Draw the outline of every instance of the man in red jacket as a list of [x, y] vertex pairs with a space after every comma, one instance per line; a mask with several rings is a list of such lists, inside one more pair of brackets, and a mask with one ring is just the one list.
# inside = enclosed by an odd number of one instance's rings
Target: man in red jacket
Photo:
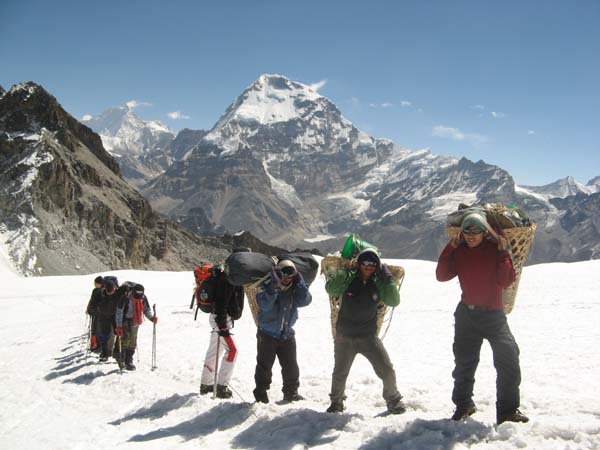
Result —
[[[526, 422], [530, 419], [519, 411], [520, 401], [519, 387], [521, 379], [519, 360], [519, 349], [508, 325], [502, 302], [502, 289], [511, 285], [515, 279], [515, 271], [507, 249], [508, 244], [505, 238], [496, 234], [483, 215], [475, 213], [466, 216], [461, 226], [461, 231], [456, 237], [452, 238], [441, 253], [436, 270], [437, 281], [448, 281], [457, 276], [462, 290], [461, 300], [455, 311], [455, 334], [453, 346], [455, 361], [455, 368], [453, 372], [454, 384], [452, 399], [456, 407], [452, 420], [462, 420], [476, 412], [476, 407], [472, 399], [475, 372], [479, 362], [483, 339], [487, 339], [492, 349], [494, 363], [497, 373], [497, 390], [496, 415], [498, 424], [508, 421], [513, 422]], [[490, 233], [496, 238], [494, 243], [489, 237]]]

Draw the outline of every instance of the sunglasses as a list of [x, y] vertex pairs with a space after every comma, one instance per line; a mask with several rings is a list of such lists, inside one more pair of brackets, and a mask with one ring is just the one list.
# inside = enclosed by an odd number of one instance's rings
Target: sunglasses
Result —
[[468, 235], [474, 235], [479, 234], [485, 232], [481, 229], [466, 229], [462, 231], [463, 234]]
[[295, 276], [297, 271], [290, 267], [284, 267], [280, 272], [281, 276], [284, 278], [291, 278]]
[[370, 261], [364, 261], [359, 264], [364, 267], [373, 267], [373, 268], [377, 266], [377, 263]]

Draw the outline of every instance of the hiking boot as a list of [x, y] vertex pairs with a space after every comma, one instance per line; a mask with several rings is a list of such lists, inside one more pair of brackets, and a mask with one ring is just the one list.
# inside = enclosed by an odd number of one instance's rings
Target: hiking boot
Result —
[[501, 419], [500, 418], [496, 421], [498, 425], [505, 422], [526, 423], [529, 421], [529, 418], [522, 413], [519, 409], [516, 409], [513, 413], [506, 416]]
[[228, 386], [221, 385], [217, 385], [217, 389], [216, 396], [218, 398], [224, 399], [231, 398], [232, 396], [232, 392], [228, 387]]
[[465, 419], [474, 414], [477, 410], [476, 406], [474, 404], [472, 405], [457, 407], [454, 413], [451, 418], [451, 420], [458, 421], [464, 420]]
[[304, 400], [304, 397], [299, 394], [296, 391], [295, 393], [285, 394], [284, 395], [283, 400], [287, 402], [291, 402]]
[[253, 392], [256, 402], [268, 404], [269, 403], [269, 399], [266, 391], [256, 388], [253, 391]]
[[214, 389], [214, 385], [210, 385], [202, 384], [200, 386], [200, 394], [203, 395], [207, 394], [212, 393]]
[[107, 362], [108, 360], [108, 356], [104, 355], [100, 355], [99, 360], [99, 362]]
[[402, 414], [406, 412], [406, 407], [402, 401], [402, 397], [398, 397], [398, 399], [391, 402], [387, 405], [388, 412], [392, 414]]
[[133, 360], [134, 350], [126, 350], [124, 351], [125, 357], [125, 369], [129, 371], [135, 371], [137, 367], [133, 364]]
[[331, 413], [342, 413], [345, 409], [343, 401], [332, 401], [331, 405], [329, 407], [326, 411], [326, 412]]

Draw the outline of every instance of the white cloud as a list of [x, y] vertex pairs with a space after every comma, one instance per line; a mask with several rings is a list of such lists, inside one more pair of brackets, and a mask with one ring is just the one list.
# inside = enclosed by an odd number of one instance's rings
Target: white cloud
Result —
[[172, 111], [174, 112], [169, 112], [167, 115], [170, 119], [175, 120], [181, 120], [190, 119], [190, 116], [185, 115], [183, 114], [179, 111]]
[[432, 128], [432, 135], [438, 137], [454, 140], [454, 141], [467, 142], [477, 145], [485, 142], [489, 139], [485, 136], [473, 133], [465, 133], [457, 128], [444, 126], [442, 125], [438, 125]]
[[501, 112], [492, 111], [491, 114], [493, 118], [501, 118], [499, 119], [506, 117], [506, 114]]
[[140, 106], [147, 107], [152, 106], [152, 104], [148, 102], [140, 102], [136, 100], [131, 100], [127, 102], [126, 103], [126, 104], [128, 107], [133, 109]]
[[327, 80], [326, 79], [317, 82], [310, 85], [309, 86], [311, 89], [317, 92], [327, 84]]
[[379, 104], [375, 103], [370, 103], [369, 106], [373, 108], [387, 108], [395, 106], [390, 102], [384, 102]]
[[534, 130], [528, 130], [527, 133], [528, 135], [532, 135], [536, 134]]
[[485, 110], [485, 106], [480, 104], [475, 104], [477, 105], [471, 105], [469, 108], [471, 109], [478, 110], [482, 111]]
[[456, 128], [439, 125], [433, 128], [432, 133], [433, 136], [452, 139], [452, 140], [461, 141], [465, 139], [465, 134]]
[[82, 117], [82, 121], [88, 121], [92, 120], [93, 116], [92, 116], [88, 114], [87, 114]]
[[412, 106], [412, 103], [409, 101], [404, 100], [400, 102], [400, 106], [403, 107], [408, 107]]

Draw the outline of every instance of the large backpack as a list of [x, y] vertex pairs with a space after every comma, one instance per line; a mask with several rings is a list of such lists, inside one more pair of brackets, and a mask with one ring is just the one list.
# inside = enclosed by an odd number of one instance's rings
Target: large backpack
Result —
[[207, 264], [205, 264], [194, 268], [194, 274], [196, 282], [196, 286], [194, 295], [198, 309], [205, 313], [214, 313], [214, 303], [216, 299], [216, 288], [218, 277], [222, 273], [222, 269], [218, 266], [214, 266]]
[[112, 281], [112, 282], [115, 286], [115, 288], [118, 288], [119, 286], [118, 280], [116, 276], [108, 275], [110, 276], [104, 276], [103, 279], [103, 284], [104, 284], [108, 281]]

